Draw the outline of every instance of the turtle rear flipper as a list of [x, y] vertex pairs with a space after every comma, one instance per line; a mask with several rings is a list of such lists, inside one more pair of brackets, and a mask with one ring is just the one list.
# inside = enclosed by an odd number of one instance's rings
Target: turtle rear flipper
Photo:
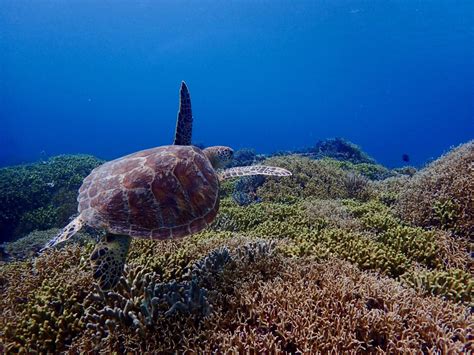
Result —
[[58, 244], [63, 242], [69, 239], [79, 231], [83, 227], [84, 223], [83, 219], [80, 215], [73, 220], [65, 227], [54, 237], [46, 243], [46, 245], [39, 251], [42, 252], [53, 247]]
[[131, 239], [129, 236], [123, 235], [117, 235], [108, 233], [97, 244], [90, 257], [93, 270], [93, 277], [98, 283], [100, 288], [104, 291], [112, 289], [118, 282], [122, 274]]

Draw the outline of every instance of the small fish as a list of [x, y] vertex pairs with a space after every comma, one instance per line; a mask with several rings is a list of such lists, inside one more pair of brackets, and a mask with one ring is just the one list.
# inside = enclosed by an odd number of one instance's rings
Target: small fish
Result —
[[403, 161], [408, 163], [410, 160], [410, 158], [408, 154], [404, 153], [403, 155], [402, 153], [402, 159]]

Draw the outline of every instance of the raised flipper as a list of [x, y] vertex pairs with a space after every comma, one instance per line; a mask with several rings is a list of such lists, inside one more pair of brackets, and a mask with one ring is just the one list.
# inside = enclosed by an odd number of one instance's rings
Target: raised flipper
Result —
[[178, 115], [174, 141], [173, 145], [191, 145], [192, 129], [193, 118], [192, 116], [191, 101], [188, 89], [184, 81], [183, 81], [181, 85], [180, 92], [180, 99]]
[[79, 215], [65, 227], [54, 237], [46, 243], [46, 245], [39, 251], [42, 252], [46, 250], [53, 247], [58, 244], [63, 242], [69, 239], [74, 235], [81, 229], [84, 224], [84, 222], [81, 217], [81, 215]]
[[129, 236], [123, 235], [106, 234], [97, 244], [90, 257], [94, 274], [93, 275], [94, 279], [98, 282], [99, 287], [104, 291], [112, 289], [118, 282], [122, 274], [131, 239]]
[[277, 167], [258, 165], [251, 166], [237, 167], [226, 169], [218, 173], [219, 179], [220, 181], [237, 177], [253, 175], [259, 175], [282, 176], [291, 176], [292, 174], [291, 172], [285, 169]]

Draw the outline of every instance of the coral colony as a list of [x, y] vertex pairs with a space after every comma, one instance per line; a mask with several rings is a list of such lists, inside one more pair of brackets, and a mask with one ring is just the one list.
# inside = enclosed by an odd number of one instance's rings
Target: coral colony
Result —
[[378, 164], [352, 143], [337, 139], [323, 142], [304, 152], [281, 152], [274, 156], [260, 157], [250, 150], [234, 154], [247, 166], [255, 163], [281, 167], [293, 172], [291, 177], [245, 177], [222, 182], [220, 192], [220, 212], [210, 227], [194, 235], [171, 241], [132, 239], [123, 274], [115, 288], [104, 291], [93, 280], [89, 257], [100, 235], [97, 231], [85, 228], [73, 239], [38, 255], [38, 250], [67, 222], [76, 209], [75, 199], [81, 182], [101, 161], [90, 156], [61, 156], [36, 164], [0, 169], [0, 233], [11, 241], [3, 245], [0, 267], [0, 352], [23, 352], [188, 352], [325, 353], [329, 352], [388, 353], [468, 353], [473, 351], [474, 318], [471, 311], [474, 302], [469, 239], [474, 234], [473, 181], [474, 141], [463, 144], [418, 171], [412, 167], [389, 169]]

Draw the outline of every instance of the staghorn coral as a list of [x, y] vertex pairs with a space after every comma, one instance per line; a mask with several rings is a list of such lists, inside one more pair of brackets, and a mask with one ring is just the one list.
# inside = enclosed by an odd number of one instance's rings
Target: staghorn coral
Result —
[[[332, 161], [327, 159], [321, 160], [312, 160], [308, 158], [293, 156], [282, 156], [280, 157], [274, 157], [266, 160], [265, 164], [283, 167], [291, 171], [293, 175], [283, 180], [272, 178], [267, 178], [264, 184], [257, 190], [257, 194], [263, 201], [287, 203], [293, 203], [300, 199], [309, 197], [323, 199], [348, 198], [357, 194], [358, 192], [354, 190], [349, 190], [355, 186], [347, 183], [351, 173], [342, 169]], [[365, 186], [358, 186], [365, 189]]]
[[368, 179], [361, 175], [357, 173], [350, 172], [350, 173], [346, 175], [344, 182], [345, 187], [347, 191], [348, 198], [352, 198], [360, 200], [365, 200], [369, 199], [371, 193], [369, 189], [370, 187], [369, 182], [368, 184]]
[[232, 233], [227, 231], [216, 232], [205, 231], [180, 240], [161, 241], [138, 239], [132, 240], [127, 258], [127, 263], [134, 265], [138, 265], [143, 266], [159, 275], [162, 281], [168, 281], [181, 278], [183, 274], [189, 266], [215, 249], [231, 243]]
[[402, 253], [374, 240], [369, 236], [359, 233], [349, 232], [339, 229], [325, 229], [321, 230], [299, 235], [286, 245], [280, 247], [281, 252], [285, 255], [293, 257], [299, 257], [310, 256], [318, 260], [324, 260], [332, 256], [336, 256], [340, 258], [354, 263], [364, 270], [376, 270], [393, 277], [399, 276], [406, 272], [410, 266], [410, 260]]
[[452, 300], [458, 302], [470, 303], [471, 307], [473, 306], [474, 298], [474, 280], [469, 272], [461, 269], [450, 269], [446, 271], [432, 270], [415, 270], [401, 276], [403, 281], [410, 286], [420, 291], [433, 295], [439, 295], [446, 299]]
[[378, 270], [395, 277], [399, 276], [416, 264], [431, 268], [461, 267], [467, 269], [469, 264], [469, 258], [465, 250], [466, 244], [452, 241], [441, 231], [427, 231], [420, 228], [404, 225], [391, 211], [387, 206], [375, 200], [365, 203], [350, 200], [336, 201], [332, 200], [325, 206], [326, 200], [307, 200], [301, 203], [289, 205], [273, 203], [263, 203], [242, 208], [228, 201], [223, 201], [221, 212], [213, 226], [215, 230], [237, 232], [260, 238], [270, 238], [287, 239], [288, 243], [281, 248], [284, 255], [296, 257], [311, 256], [322, 259], [332, 255], [354, 262], [363, 269]]
[[353, 216], [342, 200], [332, 200], [310, 199], [303, 202], [304, 209], [306, 210], [310, 221], [314, 221], [317, 222], [323, 220], [327, 223], [329, 227], [337, 227], [353, 231], [358, 231], [362, 229], [360, 221]]
[[353, 163], [349, 161], [344, 161], [329, 159], [325, 159], [329, 162], [336, 167], [338, 167], [344, 170], [359, 174], [371, 180], [376, 181], [381, 180], [397, 175], [397, 173], [391, 171], [385, 167], [379, 164], [373, 163]]
[[79, 321], [83, 310], [81, 303], [92, 287], [92, 281], [91, 274], [87, 267], [86, 256], [91, 250], [91, 246], [81, 247], [74, 245], [43, 254], [34, 261], [27, 261], [8, 264], [0, 268], [1, 274], [4, 280], [1, 290], [2, 307], [0, 324], [3, 330], [0, 340], [7, 352], [58, 352], [64, 350], [71, 343], [73, 338], [84, 330], [84, 325]]
[[346, 352], [373, 353], [382, 351], [400, 353], [428, 351], [461, 352], [470, 350], [470, 333], [474, 324], [474, 320], [466, 308], [435, 298], [419, 296], [413, 291], [388, 278], [362, 272], [348, 263], [335, 259], [331, 259], [323, 264], [293, 260], [280, 267], [279, 276], [268, 279], [258, 277], [242, 280], [233, 286], [233, 296], [227, 304], [223, 314], [215, 317], [210, 330], [203, 329], [207, 341], [202, 345], [204, 352], [222, 352], [291, 353]]
[[393, 169], [393, 172], [403, 175], [412, 176], [417, 172], [417, 169], [415, 167], [411, 166], [404, 166], [402, 167]]
[[434, 226], [448, 230], [459, 236], [468, 238], [474, 234], [474, 210], [472, 202], [474, 198], [474, 141], [470, 141], [450, 151], [415, 174], [408, 183], [401, 194], [396, 206], [397, 213], [406, 221], [424, 227]]
[[410, 179], [406, 176], [396, 176], [394, 177], [390, 177], [386, 179], [379, 181], [371, 181], [370, 184], [372, 188], [373, 193], [373, 197], [388, 206], [394, 205], [398, 200], [400, 195]]
[[247, 148], [243, 148], [238, 150], [234, 152], [233, 160], [232, 161], [229, 165], [229, 167], [244, 166], [252, 165], [262, 160], [263, 160], [263, 156], [255, 154], [255, 150]]
[[[151, 350], [146, 346], [154, 345], [153, 350], [169, 351], [186, 345], [186, 337], [192, 338], [195, 334], [210, 317], [211, 309], [207, 296], [207, 291], [203, 286], [225, 285], [222, 280], [224, 271], [228, 269], [225, 276], [234, 275], [235, 269], [245, 264], [247, 266], [254, 265], [262, 258], [271, 255], [274, 245], [262, 240], [240, 244], [231, 255], [227, 248], [220, 248], [213, 251], [190, 267], [183, 276], [183, 280], [166, 283], [159, 283], [157, 273], [148, 272], [141, 266], [127, 268], [117, 290], [104, 294], [97, 290], [89, 294], [85, 302], [86, 311], [83, 320], [88, 329], [83, 336], [76, 341], [74, 345], [84, 350], [104, 349], [106, 347], [120, 351], [130, 350], [121, 347], [117, 349], [116, 339], [124, 336], [132, 349], [143, 351]], [[214, 292], [216, 296], [221, 292]]]
[[206, 316], [211, 312], [206, 296], [206, 290], [199, 287], [196, 278], [190, 281], [180, 282], [173, 281], [168, 283], [160, 283], [155, 273], [146, 273], [144, 268], [136, 267], [131, 269], [127, 267], [117, 289], [104, 294], [98, 290], [90, 294], [85, 301], [86, 310], [83, 319], [88, 329], [92, 329], [94, 339], [98, 341], [121, 328], [126, 332], [131, 332], [145, 337], [147, 333], [155, 327], [159, 328], [160, 323], [167, 321], [166, 317], [170, 317], [177, 313], [182, 313], [199, 317]]
[[391, 209], [385, 205], [375, 200], [366, 203], [362, 203], [349, 200], [343, 202], [354, 215], [358, 218], [362, 225], [361, 229], [374, 234], [374, 240], [384, 244], [402, 253], [413, 261], [418, 262], [429, 268], [461, 267], [465, 269], [469, 268], [470, 263], [469, 256], [467, 252], [467, 243], [462, 240], [456, 240], [450, 239], [448, 233], [438, 230], [427, 230], [417, 227], [408, 226], [395, 216]]

